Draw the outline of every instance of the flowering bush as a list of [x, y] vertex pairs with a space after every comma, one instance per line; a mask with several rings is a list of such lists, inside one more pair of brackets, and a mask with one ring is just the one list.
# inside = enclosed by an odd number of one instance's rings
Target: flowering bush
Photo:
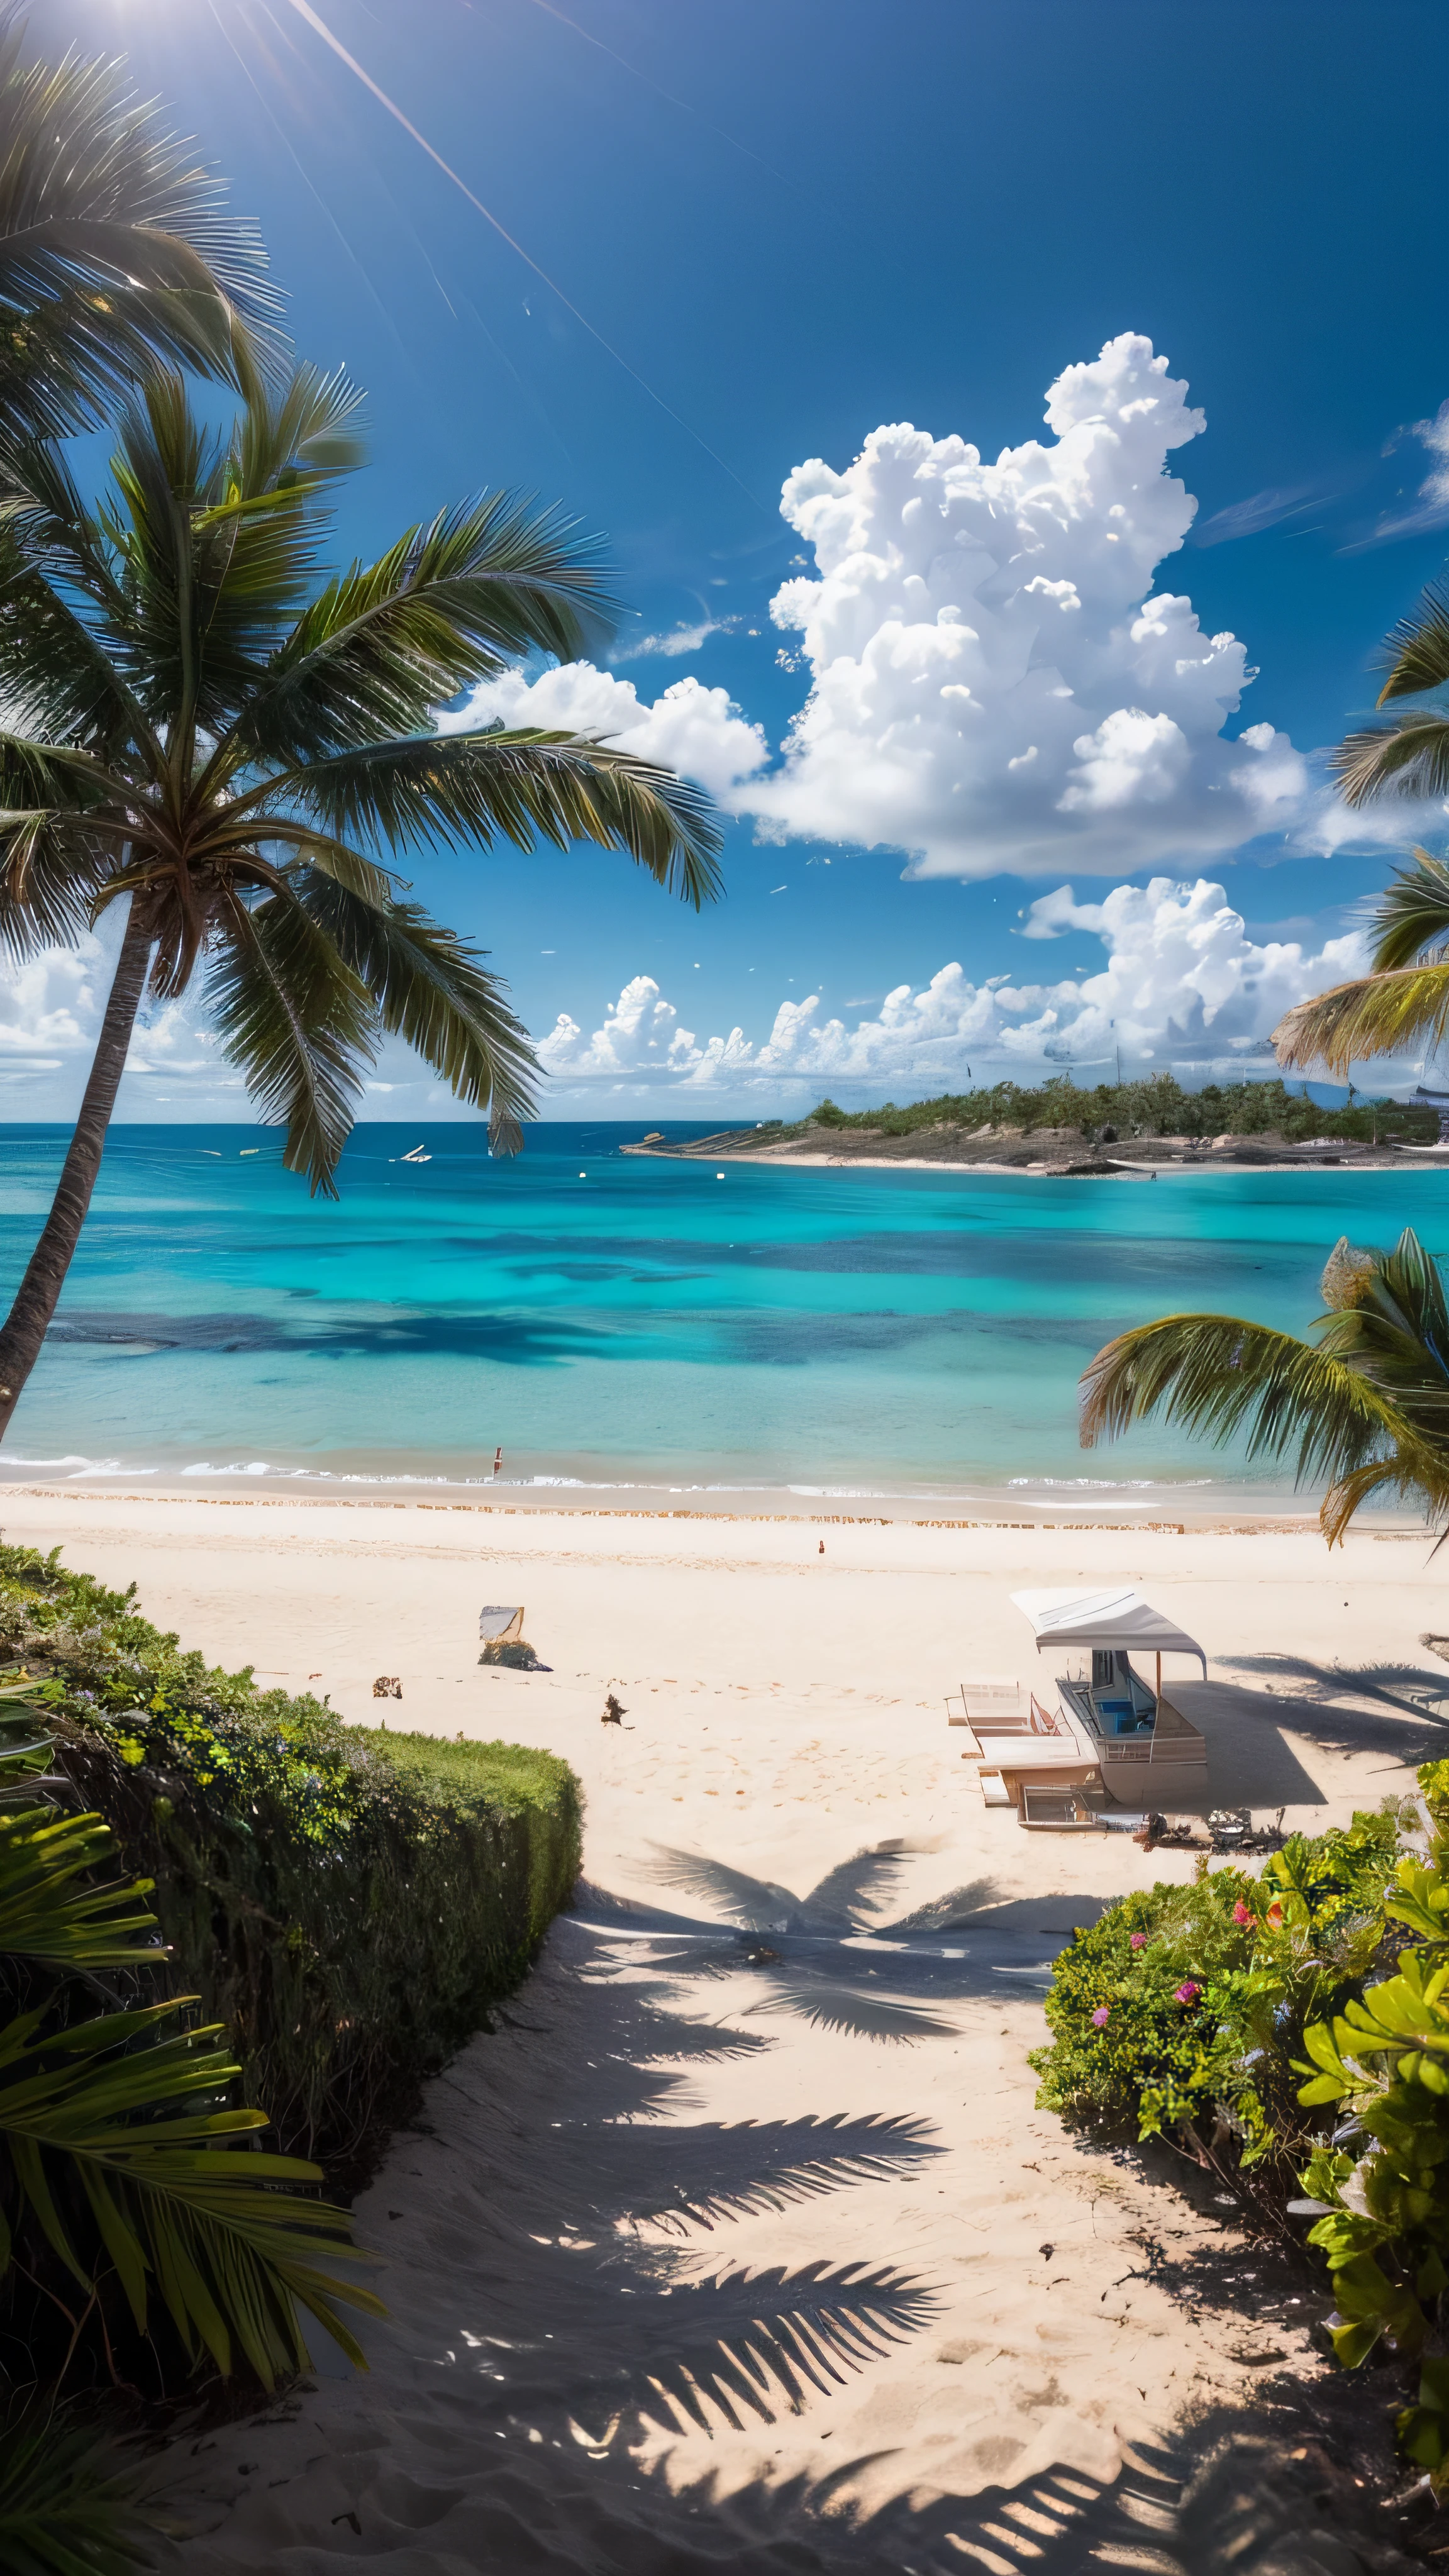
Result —
[[1031, 2061], [1041, 2078], [1039, 2102], [1077, 2124], [1168, 2139], [1217, 2169], [1280, 2222], [1298, 2163], [1313, 2143], [1293, 2065], [1308, 2021], [1342, 2006], [1384, 1944], [1383, 1892], [1395, 1859], [1399, 1817], [1392, 1801], [1385, 1813], [1357, 1816], [1350, 1831], [1293, 1839], [1265, 1865], [1261, 1880], [1232, 1865], [1204, 1872], [1187, 1887], [1159, 1884], [1113, 1906], [1059, 1958], [1046, 2009], [1053, 2041]]

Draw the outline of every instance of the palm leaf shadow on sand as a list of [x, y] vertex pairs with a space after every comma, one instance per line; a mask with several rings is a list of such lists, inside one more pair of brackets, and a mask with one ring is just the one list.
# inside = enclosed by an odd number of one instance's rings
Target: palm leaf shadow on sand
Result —
[[872, 1928], [911, 1858], [936, 1847], [932, 1842], [895, 1838], [863, 1849], [832, 1869], [803, 1897], [705, 1855], [656, 1844], [646, 1872], [661, 1885], [675, 1887], [715, 1904], [723, 1915], [743, 1929], [759, 1931], [859, 1932]]
[[939, 2304], [932, 2289], [895, 2269], [815, 2262], [799, 2268], [727, 2273], [717, 2279], [665, 2290], [621, 2326], [622, 2366], [613, 2390], [596, 2386], [597, 2395], [674, 2433], [691, 2424], [709, 2431], [711, 2405], [737, 2431], [748, 2417], [770, 2424], [783, 2412], [801, 2413], [810, 2393], [828, 2393], [924, 2328]]
[[651, 1966], [709, 1981], [753, 1970], [766, 1987], [759, 2000], [741, 2007], [743, 2016], [787, 2014], [819, 2028], [881, 2042], [903, 2043], [953, 2035], [958, 2025], [930, 2008], [932, 2001], [953, 2000], [965, 1980], [943, 1973], [944, 1952], [911, 1951], [909, 1940], [893, 1941], [890, 1955], [872, 1961], [859, 1945], [870, 1937], [885, 1941], [890, 1930], [922, 1932], [941, 1928], [934, 1919], [943, 1904], [949, 1915], [990, 1892], [988, 1882], [957, 1891], [894, 1928], [877, 1919], [899, 1892], [899, 1878], [912, 1857], [936, 1845], [897, 1838], [858, 1852], [832, 1869], [804, 1897], [706, 1855], [655, 1845], [646, 1870], [658, 1883], [709, 1902], [736, 1927], [733, 1937], [720, 1927], [683, 1928], [674, 1923], [651, 1944]]
[[747, 2010], [754, 2015], [786, 2014], [803, 2020], [813, 2027], [873, 2040], [905, 2042], [926, 2038], [954, 2036], [957, 2024], [904, 2000], [851, 1983], [838, 1983], [825, 1971], [817, 1968], [803, 1977], [771, 1976], [769, 1994]]
[[[627, 2152], [631, 2176], [616, 2192], [595, 2158], [595, 2201], [599, 2211], [638, 2224], [652, 2223], [682, 2235], [692, 2226], [712, 2230], [716, 2222], [771, 2211], [860, 2183], [897, 2177], [942, 2152], [926, 2120], [886, 2115], [853, 2118], [840, 2114], [768, 2123], [710, 2124], [630, 2135]], [[653, 2162], [661, 2169], [656, 2180], [639, 2168]]]

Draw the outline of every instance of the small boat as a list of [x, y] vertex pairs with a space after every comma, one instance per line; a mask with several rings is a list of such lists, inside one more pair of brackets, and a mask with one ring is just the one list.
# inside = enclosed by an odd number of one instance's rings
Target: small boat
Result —
[[420, 1144], [399, 1159], [404, 1163], [417, 1165], [428, 1162], [432, 1159], [431, 1155], [427, 1152], [424, 1145]]
[[252, 1149], [240, 1149], [239, 1158], [244, 1159], [259, 1154], [261, 1149], [254, 1148]]

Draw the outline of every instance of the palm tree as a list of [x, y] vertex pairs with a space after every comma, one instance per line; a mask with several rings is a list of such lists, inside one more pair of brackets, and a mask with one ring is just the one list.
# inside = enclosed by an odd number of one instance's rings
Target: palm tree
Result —
[[0, 449], [17, 435], [57, 435], [95, 420], [158, 358], [238, 381], [257, 355], [248, 333], [260, 332], [264, 355], [280, 301], [265, 282], [265, 258], [254, 226], [222, 215], [219, 186], [198, 163], [190, 146], [165, 132], [154, 107], [138, 103], [126, 87], [122, 65], [68, 54], [58, 67], [24, 60], [25, 18], [12, 6], [0, 9]]
[[1391, 1252], [1356, 1249], [1343, 1238], [1332, 1252], [1320, 1283], [1325, 1309], [1313, 1344], [1243, 1319], [1211, 1314], [1175, 1314], [1121, 1335], [1098, 1352], [1081, 1380], [1081, 1442], [1089, 1448], [1154, 1415], [1223, 1443], [1246, 1431], [1248, 1458], [1294, 1458], [1297, 1483], [1329, 1479], [1319, 1521], [1330, 1546], [1341, 1538], [1355, 1511], [1374, 1493], [1399, 1494], [1419, 1503], [1442, 1536], [1449, 1533], [1449, 1309], [1439, 1268], [1409, 1230]]
[[142, 994], [180, 996], [201, 969], [210, 1021], [266, 1120], [286, 1123], [285, 1163], [327, 1194], [380, 1032], [403, 1036], [466, 1103], [489, 1110], [496, 1147], [515, 1151], [535, 1065], [524, 1033], [476, 950], [407, 899], [367, 843], [412, 857], [449, 844], [589, 840], [619, 850], [696, 907], [717, 892], [718, 829], [704, 794], [639, 759], [566, 734], [479, 728], [434, 733], [430, 710], [530, 649], [576, 656], [608, 606], [591, 553], [558, 518], [494, 492], [409, 530], [379, 559], [315, 586], [327, 488], [351, 461], [355, 394], [342, 378], [302, 367], [283, 386], [257, 388], [226, 438], [202, 431], [176, 375], [156, 373], [123, 414], [109, 498], [87, 510], [53, 444], [17, 452], [18, 501], [0, 529], [0, 942], [18, 959], [81, 937], [91, 922], [124, 898], [126, 921], [98, 1047], [55, 1200], [0, 1339], [0, 1436], [40, 1348], [79, 1237]]
[[1416, 846], [1411, 864], [1398, 870], [1379, 900], [1374, 921], [1376, 935], [1370, 975], [1328, 990], [1288, 1012], [1273, 1033], [1273, 1045], [1284, 1068], [1304, 1070], [1319, 1064], [1333, 1074], [1346, 1075], [1352, 1062], [1422, 1048], [1431, 1057], [1449, 1034], [1449, 865]]
[[[1435, 1052], [1449, 1028], [1449, 866], [1416, 846], [1412, 865], [1399, 871], [1381, 899], [1375, 921], [1376, 940], [1370, 977], [1336, 987], [1287, 1013], [1272, 1041], [1284, 1068], [1303, 1070], [1318, 1065], [1343, 1076], [1354, 1061], [1424, 1045]], [[1388, 675], [1377, 704], [1397, 709], [1384, 723], [1349, 735], [1331, 759], [1346, 803], [1355, 809], [1392, 796], [1446, 797], [1449, 788], [1449, 637], [1449, 581], [1427, 586], [1416, 613], [1393, 629], [1382, 651]], [[1408, 698], [1420, 702], [1406, 709], [1395, 704]]]

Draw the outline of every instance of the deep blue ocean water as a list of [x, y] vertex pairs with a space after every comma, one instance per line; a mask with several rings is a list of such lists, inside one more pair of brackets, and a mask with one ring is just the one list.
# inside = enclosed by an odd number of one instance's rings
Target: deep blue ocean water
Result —
[[[1435, 1251], [1449, 1251], [1445, 1176], [1410, 1164], [1388, 1173], [1209, 1173], [1117, 1182], [701, 1164], [621, 1156], [639, 1124], [535, 1127], [517, 1160], [492, 1161], [479, 1126], [359, 1127], [343, 1160], [339, 1202], [316, 1201], [282, 1168], [276, 1131], [134, 1126], [113, 1131], [85, 1236], [51, 1337], [0, 1458], [3, 1473], [293, 1474], [487, 1481], [499, 1445], [505, 1486], [547, 1479], [624, 1484], [995, 1498], [1207, 1503], [1252, 1481], [1260, 1495], [1288, 1490], [1281, 1471], [1248, 1479], [1236, 1463], [1153, 1429], [1086, 1456], [1076, 1444], [1075, 1381], [1099, 1343], [1125, 1326], [1182, 1306], [1230, 1310], [1302, 1331], [1317, 1311], [1317, 1277], [1337, 1236], [1381, 1242], [1412, 1223]], [[0, 1289], [8, 1299], [47, 1205], [66, 1140], [62, 1128], [0, 1128]], [[431, 1160], [400, 1161], [421, 1139]]]

